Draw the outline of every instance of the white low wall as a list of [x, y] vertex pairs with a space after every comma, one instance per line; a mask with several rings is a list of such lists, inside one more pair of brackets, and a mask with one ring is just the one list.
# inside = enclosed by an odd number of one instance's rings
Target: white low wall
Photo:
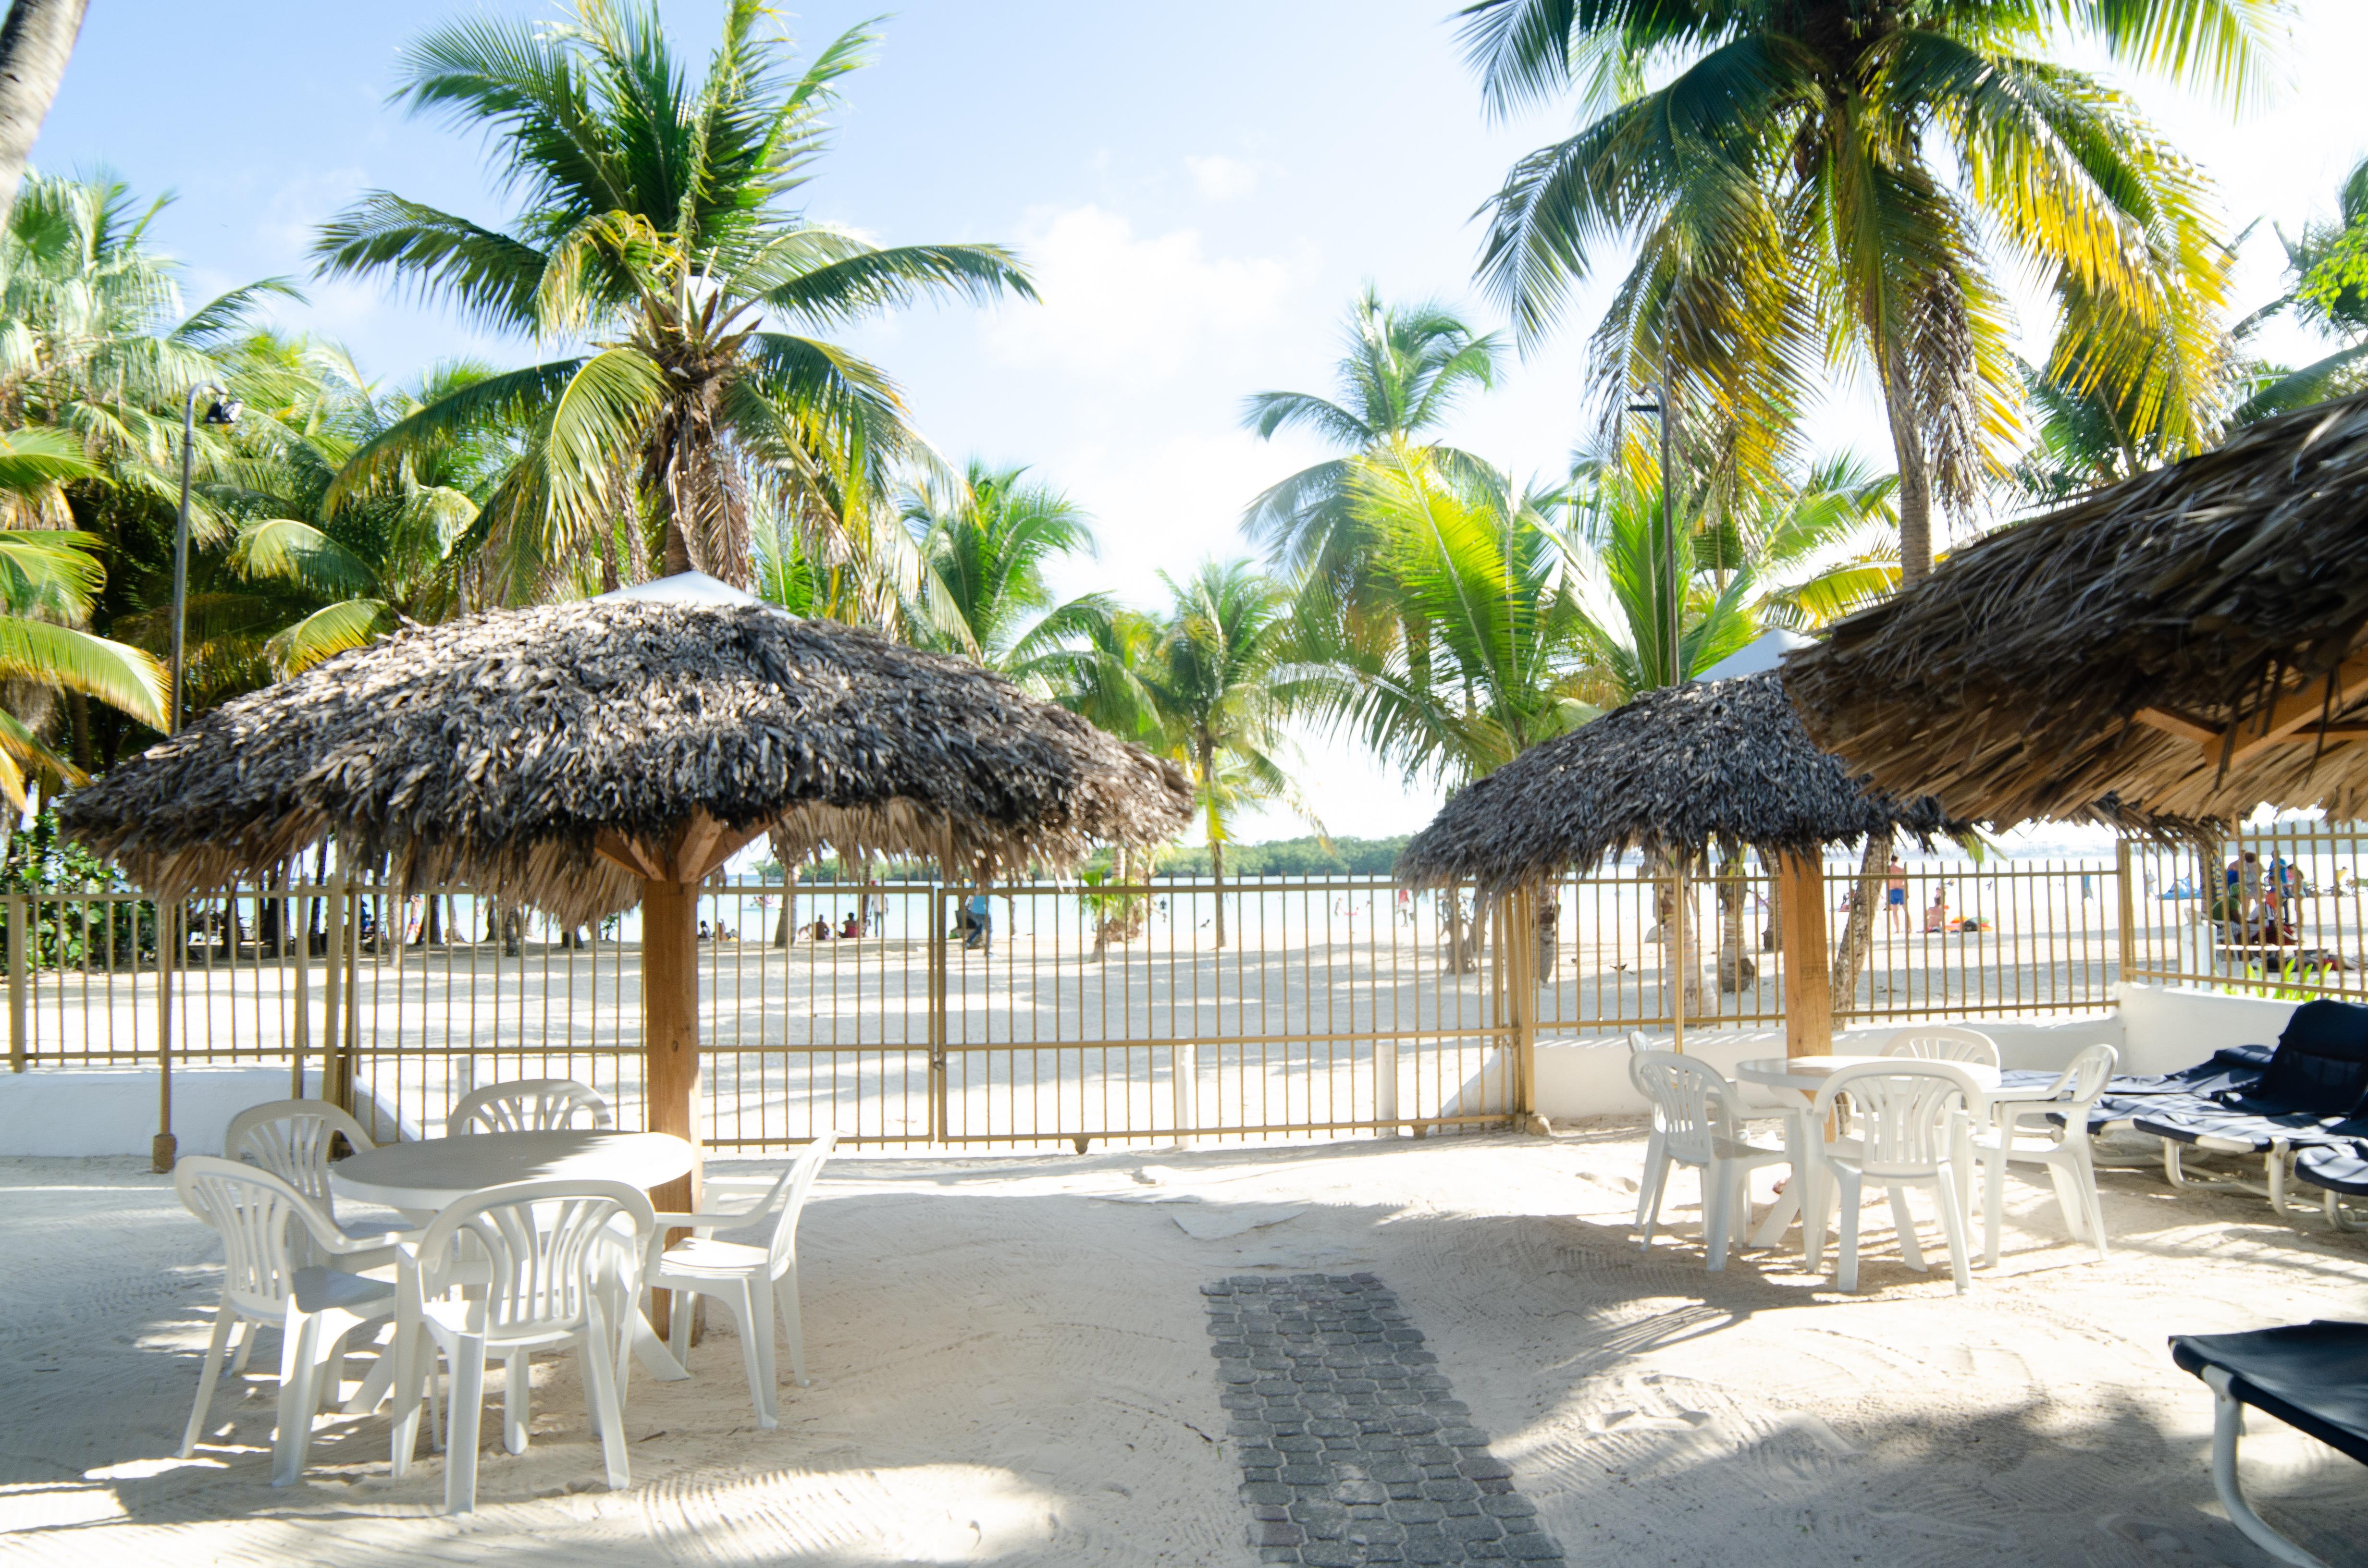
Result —
[[[74, 1069], [39, 1067], [22, 1074], [0, 1074], [0, 1156], [58, 1156], [149, 1155], [157, 1123], [158, 1086], [153, 1068]], [[174, 1128], [181, 1154], [220, 1154], [229, 1119], [252, 1106], [290, 1097], [290, 1073], [285, 1066], [178, 1066], [173, 1075]], [[307, 1074], [307, 1094], [318, 1094], [319, 1079], [317, 1073]], [[419, 1131], [404, 1122], [403, 1136], [416, 1139]], [[381, 1112], [391, 1120], [391, 1106]]]
[[[2114, 1011], [2045, 1021], [1968, 1020], [1998, 1044], [2002, 1066], [2020, 1069], [2060, 1070], [2078, 1050], [2095, 1043], [2112, 1044], [2121, 1054], [2119, 1072], [2142, 1075], [2169, 1072], [2204, 1061], [2216, 1050], [2240, 1043], [2274, 1044], [2295, 1004], [2220, 993], [2125, 983], [2116, 987]], [[1646, 1107], [1629, 1081], [1626, 1033], [1541, 1040], [1537, 1050], [1537, 1110], [1550, 1120], [1642, 1112]], [[1731, 1077], [1740, 1061], [1785, 1054], [1783, 1030], [1779, 1028], [1756, 1029], [1688, 1029], [1685, 1051]], [[1837, 1031], [1837, 1051], [1874, 1051], [1903, 1026], [1887, 1024]], [[1667, 1050], [1668, 1035], [1648, 1035], [1656, 1046]]]

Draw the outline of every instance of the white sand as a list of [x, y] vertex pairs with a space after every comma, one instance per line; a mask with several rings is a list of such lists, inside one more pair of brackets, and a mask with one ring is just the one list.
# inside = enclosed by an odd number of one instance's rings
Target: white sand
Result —
[[[268, 1488], [269, 1379], [217, 1403], [217, 1432], [189, 1464], [169, 1458], [188, 1407], [220, 1250], [162, 1181], [123, 1162], [0, 1161], [0, 1562], [255, 1563], [1254, 1563], [1197, 1287], [1233, 1271], [1373, 1271], [1394, 1290], [1574, 1563], [2251, 1565], [2265, 1561], [2218, 1517], [2205, 1467], [2209, 1396], [2168, 1359], [2165, 1335], [2368, 1312], [2368, 1247], [2276, 1221], [2257, 1199], [2170, 1194], [2157, 1176], [2111, 1174], [2104, 1201], [2117, 1252], [2101, 1266], [2060, 1240], [2042, 1187], [2016, 1187], [2006, 1267], [1964, 1296], [1901, 1267], [1878, 1208], [1864, 1295], [1843, 1299], [1780, 1253], [1747, 1254], [1723, 1278], [1704, 1273], [1688, 1207], [1677, 1240], [1641, 1256], [1625, 1233], [1642, 1138], [1630, 1123], [1542, 1139], [1497, 1136], [1217, 1152], [950, 1161], [842, 1160], [826, 1173], [803, 1230], [811, 1390], [785, 1387], [782, 1429], [755, 1431], [729, 1336], [702, 1346], [689, 1384], [632, 1384], [632, 1489], [607, 1494], [569, 1366], [539, 1367], [533, 1449], [485, 1457], [474, 1517], [439, 1517], [440, 1460], [389, 1483], [383, 1416], [324, 1425], [302, 1486]], [[2368, 1472], [2263, 1418], [2246, 1446], [2257, 1502], [2333, 1562], [2367, 1562]]]

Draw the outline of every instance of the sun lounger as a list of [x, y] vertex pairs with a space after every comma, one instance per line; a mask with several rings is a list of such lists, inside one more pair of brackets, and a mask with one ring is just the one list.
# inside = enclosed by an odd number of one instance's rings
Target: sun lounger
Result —
[[2348, 1210], [2345, 1199], [2368, 1200], [2368, 1119], [2355, 1119], [2349, 1126], [2357, 1131], [2358, 1136], [2301, 1150], [2294, 1158], [2294, 1176], [2298, 1183], [2322, 1191], [2323, 1210], [2331, 1226], [2345, 1230], [2368, 1230], [2368, 1214], [2357, 1217]]
[[[2255, 1087], [2273, 1057], [2273, 1046], [2248, 1044], [2221, 1049], [2208, 1061], [2172, 1074], [2113, 1076], [2090, 1115], [2089, 1129], [2092, 1136], [2125, 1128], [2141, 1113], [2217, 1108], [2214, 1094], [2247, 1091]], [[2001, 1088], [2045, 1087], [2058, 1077], [2054, 1072], [2013, 1069], [2001, 1074]]]
[[[2165, 1171], [2174, 1186], [2233, 1187], [2264, 1194], [2282, 1215], [2289, 1213], [2284, 1197], [2297, 1151], [2337, 1143], [2362, 1135], [2354, 1119], [2368, 1107], [2368, 1006], [2319, 999], [2296, 1007], [2271, 1057], [2251, 1084], [2198, 1093], [2193, 1089], [2137, 1102], [2128, 1122], [2135, 1130], [2161, 1139]], [[2266, 1181], [2260, 1184], [2239, 1178], [2197, 1179], [2182, 1168], [2182, 1148], [2262, 1158]]]
[[2213, 1468], [2215, 1488], [2230, 1518], [2248, 1538], [2279, 1562], [2303, 1568], [2325, 1568], [2325, 1564], [2261, 1520], [2243, 1496], [2237, 1469], [2237, 1447], [2243, 1431], [2242, 1406], [2250, 1404], [2368, 1465], [2368, 1323], [2317, 1322], [2228, 1335], [2172, 1336], [2170, 1342], [2174, 1362], [2208, 1384], [2216, 1395]]

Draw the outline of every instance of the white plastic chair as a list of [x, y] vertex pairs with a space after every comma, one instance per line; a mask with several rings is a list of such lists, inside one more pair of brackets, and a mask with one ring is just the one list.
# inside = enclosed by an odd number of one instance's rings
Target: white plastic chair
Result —
[[[692, 1296], [706, 1294], [724, 1302], [734, 1315], [760, 1428], [774, 1428], [780, 1417], [773, 1318], [777, 1312], [789, 1344], [793, 1376], [801, 1387], [808, 1385], [803, 1358], [795, 1240], [799, 1218], [821, 1167], [833, 1152], [839, 1134], [829, 1130], [819, 1134], [760, 1201], [742, 1210], [656, 1215], [661, 1228], [692, 1227], [694, 1237], [666, 1248], [648, 1275], [649, 1289], [672, 1290], [671, 1350], [687, 1367]], [[767, 1246], [757, 1246], [713, 1240], [714, 1230], [746, 1227], [770, 1214], [773, 1227]]]
[[1655, 1051], [1647, 1037], [1641, 1031], [1630, 1030], [1626, 1039], [1631, 1054], [1628, 1070], [1632, 1085], [1651, 1108], [1644, 1169], [1646, 1179], [1640, 1184], [1635, 1228], [1642, 1232], [1648, 1221], [1647, 1206], [1657, 1197], [1658, 1187], [1652, 1176], [1663, 1168], [1664, 1128], [1659, 1106], [1637, 1071], [1642, 1059]]
[[338, 1390], [338, 1378], [321, 1379], [323, 1366], [342, 1361], [343, 1343], [354, 1328], [394, 1314], [397, 1291], [386, 1282], [299, 1260], [290, 1226], [302, 1227], [313, 1255], [340, 1258], [383, 1250], [345, 1237], [323, 1210], [284, 1177], [235, 1161], [192, 1154], [176, 1164], [174, 1185], [186, 1207], [222, 1236], [225, 1252], [225, 1285], [178, 1457], [189, 1458], [202, 1432], [234, 1324], [248, 1324], [243, 1361], [256, 1325], [275, 1326], [282, 1336], [272, 1485], [290, 1485], [302, 1471], [313, 1415]]
[[2040, 1099], [2009, 1094], [1989, 1098], [1990, 1127], [1975, 1133], [1972, 1145], [1985, 1173], [1985, 1267], [1997, 1266], [2005, 1178], [2009, 1163], [2043, 1165], [2049, 1171], [2068, 1233], [2075, 1241], [2087, 1240], [2102, 1258], [2108, 1252], [2088, 1125], [2093, 1107], [2105, 1091], [2119, 1057], [2111, 1045], [2099, 1044], [2081, 1050]]
[[1920, 1272], [1926, 1266], [1905, 1194], [1909, 1187], [1928, 1187], [1941, 1213], [1956, 1289], [1961, 1294], [1969, 1288], [1964, 1176], [1959, 1167], [1966, 1117], [1983, 1102], [1983, 1088], [1963, 1064], [1938, 1060], [1861, 1063], [1830, 1074], [1809, 1112], [1810, 1130], [1833, 1125], [1834, 1100], [1846, 1094], [1855, 1110], [1856, 1136], [1825, 1138], [1816, 1161], [1816, 1179], [1803, 1215], [1812, 1230], [1807, 1245], [1812, 1267], [1821, 1247], [1827, 1177], [1838, 1187], [1840, 1213], [1836, 1283], [1844, 1291], [1856, 1291], [1863, 1185], [1872, 1182], [1886, 1188], [1904, 1262]]
[[1724, 1270], [1732, 1231], [1748, 1220], [1748, 1172], [1764, 1165], [1792, 1162], [1789, 1152], [1750, 1143], [1736, 1128], [1736, 1088], [1713, 1069], [1676, 1052], [1645, 1051], [1632, 1057], [1632, 1076], [1655, 1105], [1662, 1142], [1657, 1157], [1648, 1165], [1640, 1206], [1642, 1246], [1649, 1250], [1670, 1165], [1683, 1164], [1700, 1170], [1709, 1270]]
[[606, 1130], [614, 1124], [608, 1101], [586, 1085], [569, 1079], [529, 1079], [495, 1084], [469, 1093], [457, 1103], [446, 1120], [447, 1136], [461, 1136], [468, 1133], [564, 1130], [577, 1126]]
[[1926, 1025], [1898, 1030], [1887, 1040], [1879, 1054], [1887, 1057], [1971, 1062], [1998, 1068], [2001, 1058], [1993, 1039], [1979, 1031], [1961, 1026]]
[[[393, 1475], [406, 1474], [416, 1436], [423, 1381], [432, 1381], [434, 1354], [441, 1353], [450, 1371], [445, 1508], [453, 1515], [474, 1510], [484, 1373], [489, 1358], [505, 1362], [504, 1437], [510, 1453], [525, 1451], [529, 1386], [528, 1355], [536, 1350], [572, 1348], [577, 1353], [590, 1419], [602, 1445], [608, 1485], [617, 1491], [630, 1483], [620, 1385], [625, 1362], [611, 1331], [612, 1312], [630, 1309], [633, 1266], [646, 1253], [655, 1225], [646, 1195], [620, 1182], [556, 1179], [494, 1187], [451, 1204], [435, 1217], [417, 1244], [406, 1244], [397, 1298]], [[422, 1350], [431, 1357], [426, 1369], [416, 1364]]]
[[[393, 1214], [338, 1220], [329, 1176], [329, 1151], [333, 1138], [342, 1134], [354, 1153], [366, 1153], [375, 1146], [357, 1119], [333, 1103], [308, 1099], [287, 1099], [252, 1107], [233, 1116], [227, 1128], [223, 1146], [227, 1158], [246, 1161], [284, 1179], [317, 1205], [349, 1240], [382, 1244], [414, 1229], [408, 1221]], [[342, 1254], [346, 1268], [354, 1272], [393, 1260], [389, 1250], [366, 1260]]]

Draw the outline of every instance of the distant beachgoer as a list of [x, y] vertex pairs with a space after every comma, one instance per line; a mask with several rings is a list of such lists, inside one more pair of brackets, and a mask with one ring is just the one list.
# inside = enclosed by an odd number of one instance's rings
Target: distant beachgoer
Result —
[[840, 937], [850, 938], [860, 937], [863, 934], [861, 923], [855, 912], [850, 910], [845, 914], [839, 933]]
[[1886, 888], [1886, 904], [1889, 923], [1895, 930], [1905, 926], [1907, 900], [1907, 889], [1904, 863], [1895, 855], [1889, 862]]
[[1944, 885], [1936, 892], [1934, 900], [1925, 912], [1923, 928], [1926, 933], [1945, 933], [1949, 928], [1950, 919]]
[[964, 944], [966, 948], [987, 949], [990, 940], [992, 921], [990, 901], [983, 890], [974, 892], [966, 904], [967, 928]]
[[708, 922], [703, 920], [700, 923], [697, 939], [701, 942], [708, 942], [713, 939], [712, 929]]

